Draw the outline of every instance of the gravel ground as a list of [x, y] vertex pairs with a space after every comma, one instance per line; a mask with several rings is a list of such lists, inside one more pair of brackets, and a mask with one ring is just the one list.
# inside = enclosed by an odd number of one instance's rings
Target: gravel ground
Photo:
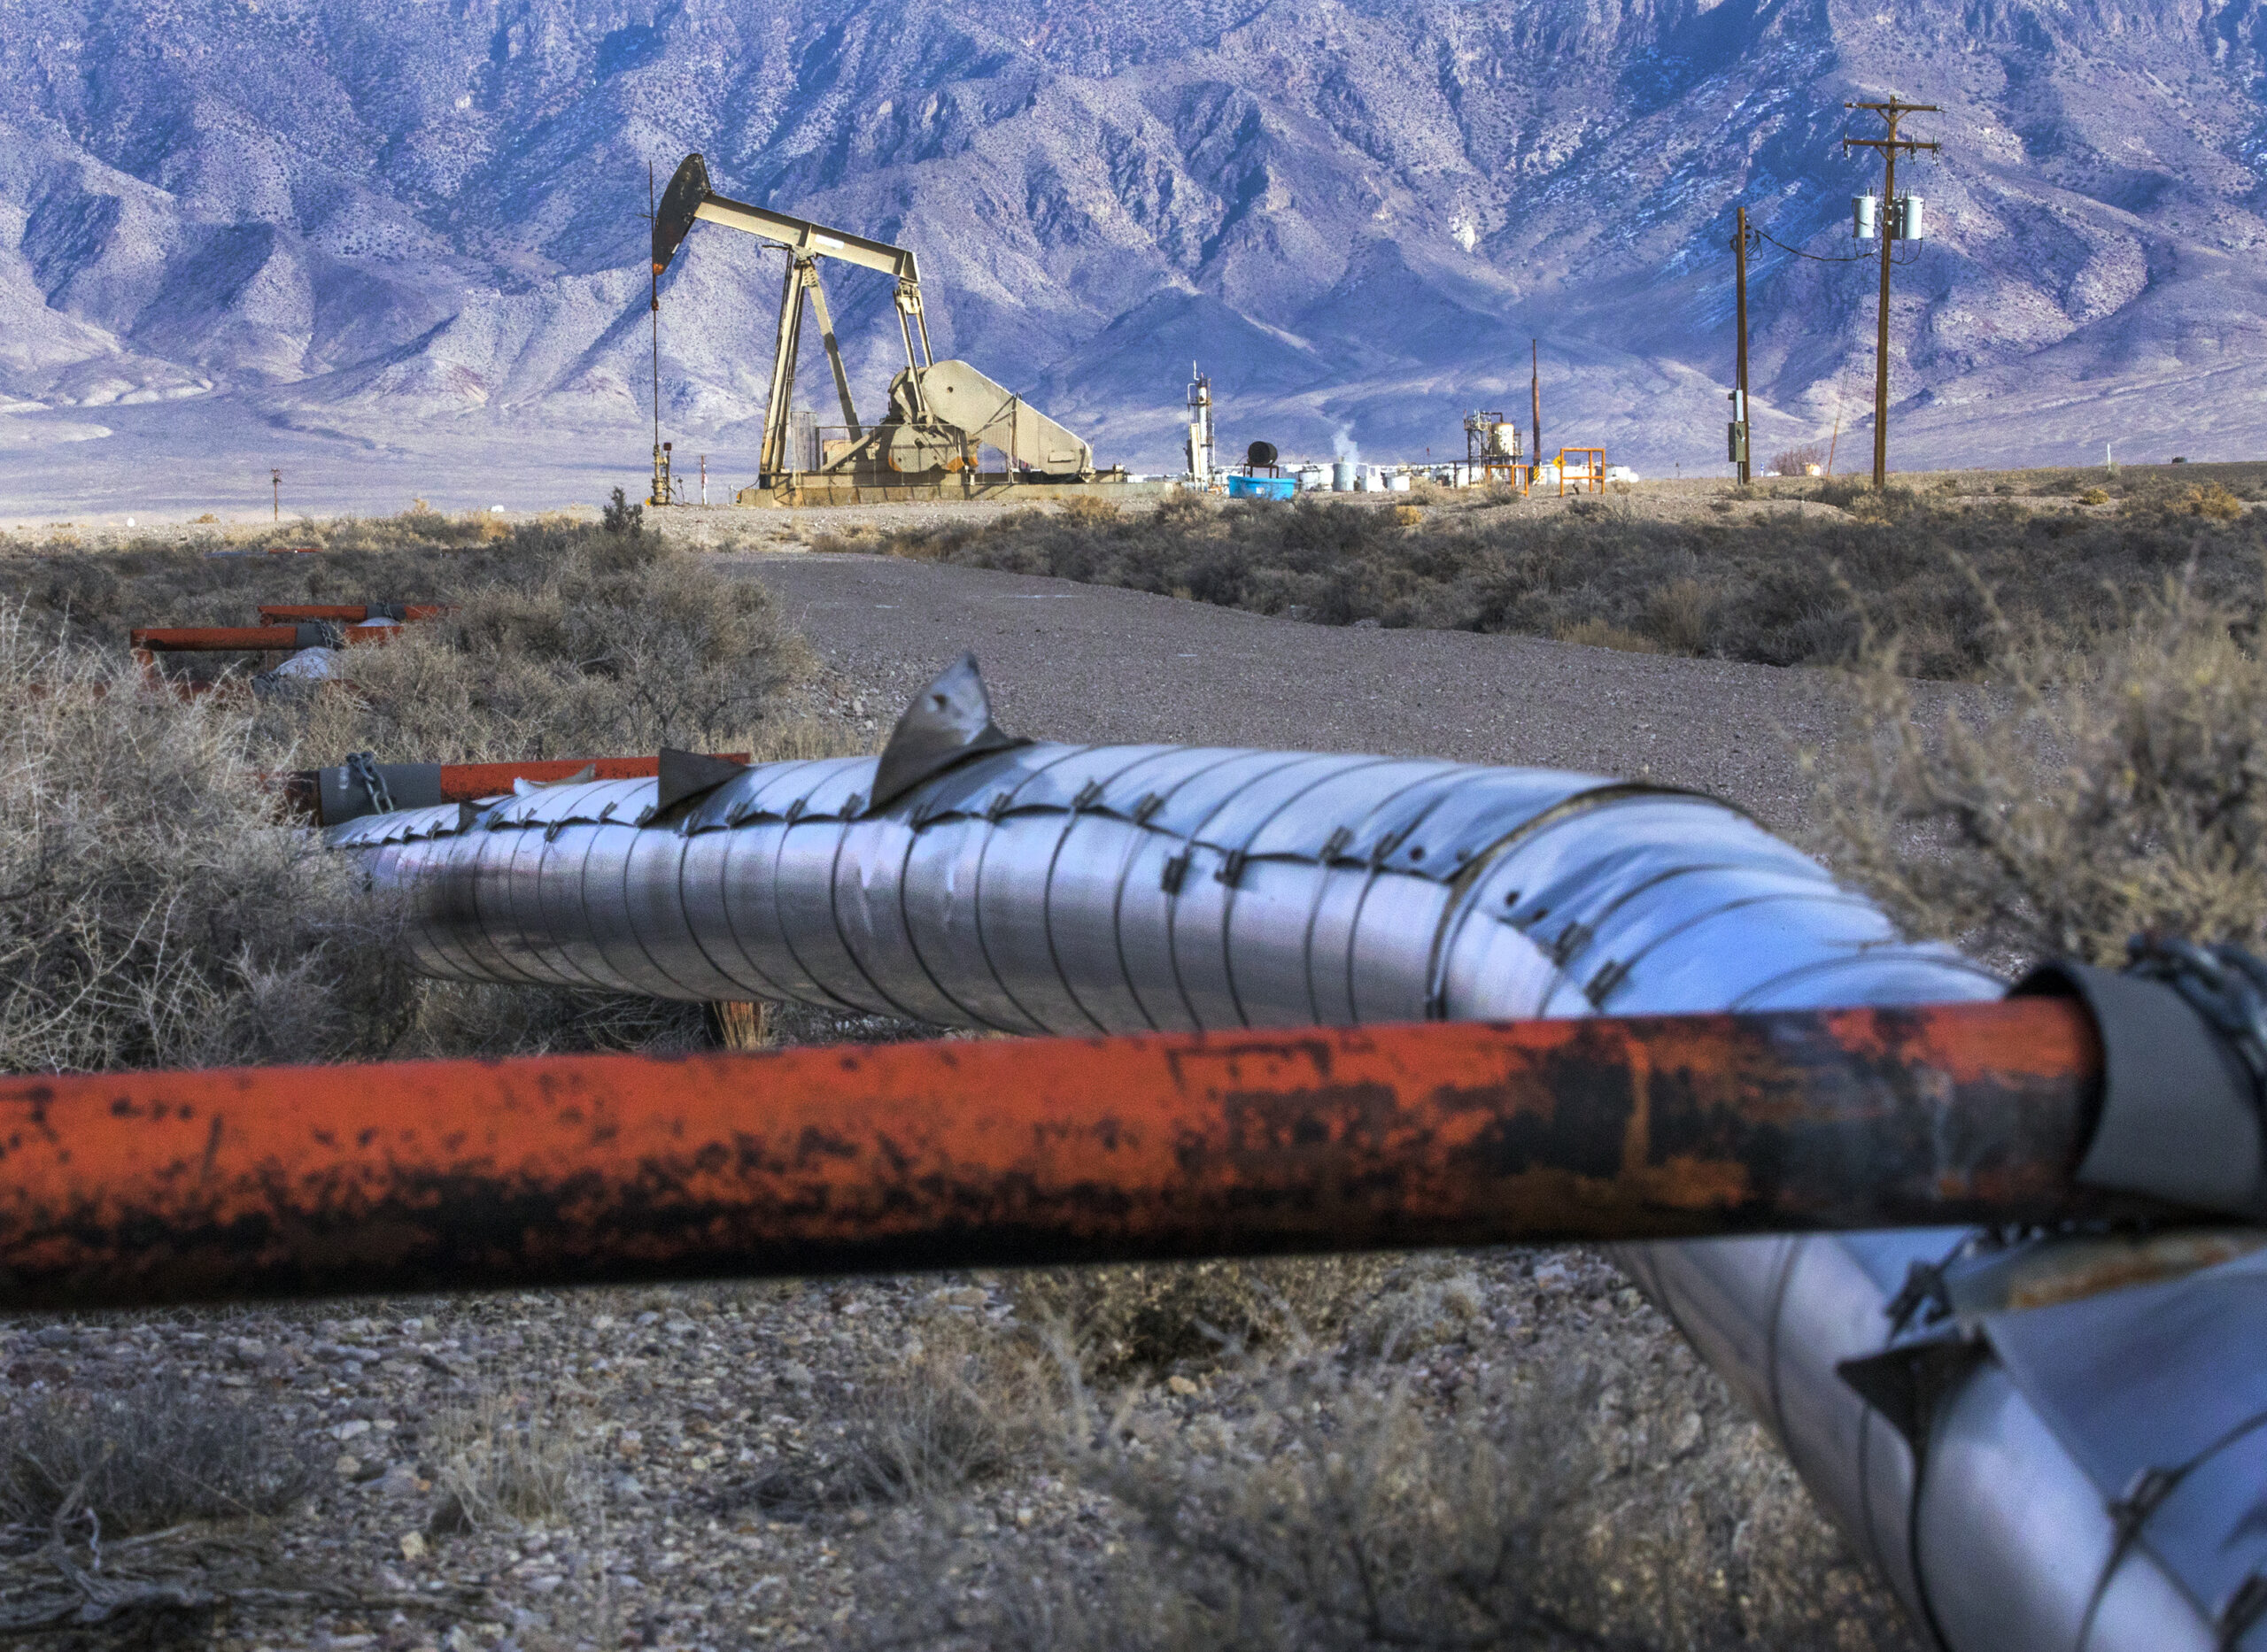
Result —
[[[1016, 1626], [1034, 1579], [1106, 1601], [1139, 1539], [1140, 1517], [1110, 1492], [1113, 1473], [1250, 1461], [1282, 1450], [1278, 1360], [1185, 1358], [1098, 1396], [1106, 1425], [1058, 1415], [993, 1417], [1001, 1458], [971, 1480], [908, 1489], [875, 1472], [874, 1396], [926, 1347], [1013, 1347], [1022, 1326], [1011, 1277], [947, 1277], [370, 1301], [297, 1309], [13, 1322], [0, 1336], [0, 1359], [13, 1403], [160, 1380], [172, 1404], [251, 1406], [263, 1432], [313, 1458], [318, 1485], [302, 1509], [263, 1532], [260, 1561], [229, 1610], [182, 1615], [174, 1643], [218, 1648], [538, 1652], [570, 1648], [1133, 1646], [1083, 1625], [1034, 1640]], [[1754, 1426], [1613, 1269], [1586, 1252], [1500, 1251], [1410, 1260], [1378, 1280], [1319, 1355], [1358, 1402], [1333, 1405], [1332, 1425], [1353, 1431], [1386, 1393], [1442, 1431], [1578, 1367], [1596, 1374], [1576, 1401], [1589, 1450], [1557, 1513], [1560, 1543], [1647, 1625], [1702, 1617], [1736, 1627], [1675, 1644], [1857, 1648], [1908, 1644]], [[536, 1502], [467, 1527], [450, 1493], [468, 1424], [519, 1417], [549, 1491]], [[44, 1572], [48, 1532], [8, 1528], [0, 1545], [0, 1599]], [[57, 1641], [87, 1648], [145, 1644], [147, 1614]], [[276, 1603], [253, 1592], [313, 1588], [328, 1599]]]
[[1794, 749], [1830, 740], [1837, 722], [1828, 680], [1817, 672], [1609, 651], [1520, 637], [1315, 625], [1112, 588], [862, 554], [791, 553], [736, 557], [775, 593], [870, 724], [883, 728], [935, 671], [969, 648], [977, 653], [1003, 727], [1033, 737], [1089, 741], [1158, 741], [1426, 754], [1466, 760], [1563, 768], [1649, 779], [1723, 796], [1783, 831], [1800, 827], [1809, 799]]

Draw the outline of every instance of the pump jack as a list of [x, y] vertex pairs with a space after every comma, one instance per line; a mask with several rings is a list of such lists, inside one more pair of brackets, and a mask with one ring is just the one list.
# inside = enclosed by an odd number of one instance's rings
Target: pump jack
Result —
[[[651, 259], [656, 282], [696, 221], [707, 220], [750, 233], [782, 248], [787, 256], [756, 484], [739, 496], [744, 504], [847, 499], [870, 488], [901, 497], [909, 484], [941, 493], [948, 478], [958, 483], [954, 492], [978, 492], [978, 481], [1090, 482], [1095, 476], [1090, 445], [962, 360], [934, 361], [926, 327], [917, 259], [912, 251], [736, 201], [712, 190], [702, 155], [693, 152], [677, 169], [654, 216]], [[907, 367], [891, 381], [888, 408], [876, 424], [865, 425], [858, 415], [818, 270], [824, 257], [891, 275]], [[839, 400], [847, 439], [824, 444], [815, 473], [789, 452], [791, 408], [807, 295], [816, 317]], [[981, 449], [987, 444], [1008, 455], [1009, 471], [986, 480], [978, 475]]]

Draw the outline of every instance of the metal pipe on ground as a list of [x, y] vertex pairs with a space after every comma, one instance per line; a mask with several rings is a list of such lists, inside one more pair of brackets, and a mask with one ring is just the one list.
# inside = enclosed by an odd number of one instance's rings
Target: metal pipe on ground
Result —
[[662, 1059], [623, 1055], [0, 1080], [0, 1131], [12, 1144], [0, 1211], [0, 1308], [120, 1306], [232, 1296], [466, 1289], [725, 1274], [792, 1274], [1988, 1221], [2026, 1224], [2167, 1212], [2078, 1185], [2101, 1054], [2086, 1012], [2067, 1000], [2040, 1000], [1928, 1008], [1056, 1040], [964, 1041]]
[[[654, 779], [661, 773], [658, 755], [526, 760], [471, 764], [344, 764], [278, 776], [287, 807], [321, 825], [333, 826], [381, 811], [369, 783], [375, 776], [387, 801], [398, 808], [468, 803], [513, 795], [521, 784], [548, 786], [571, 782]], [[706, 760], [744, 767], [750, 760], [747, 753], [710, 754]]]
[[334, 623], [311, 621], [253, 627], [148, 628], [131, 630], [128, 644], [136, 652], [293, 652], [308, 648], [375, 645], [389, 640], [392, 628], [385, 625], [342, 627]]
[[356, 625], [373, 620], [391, 620], [402, 622], [424, 621], [445, 616], [451, 610], [449, 604], [409, 604], [388, 602], [354, 605], [296, 604], [261, 604], [256, 610], [262, 626], [306, 621], [329, 621]]
[[[971, 660], [917, 696], [881, 758], [757, 766], [697, 793], [665, 799], [654, 781], [563, 786], [463, 817], [456, 807], [370, 817], [328, 834], [412, 902], [414, 961], [453, 978], [602, 987], [672, 998], [790, 1000], [1026, 1032], [1076, 1033], [1885, 1007], [1999, 999], [2004, 984], [1948, 948], [1906, 944], [1882, 912], [1736, 811], [1701, 798], [1585, 776], [1336, 754], [1028, 745], [997, 729]], [[1955, 1652], [2267, 1652], [2267, 1524], [2255, 1517], [2267, 1451], [2267, 1258], [2255, 1232], [2201, 1242], [1954, 1227], [1629, 1246], [1620, 1254], [1709, 1362], [1772, 1428], [1808, 1485], [1922, 1625]], [[2107, 1134], [2166, 1177], [2238, 1186], [2237, 1219], [2260, 1221], [2257, 1096], [2238, 1100], [2201, 1033], [2151, 1048], [2144, 1032], [2108, 1038], [2108, 1068], [2172, 1073], [2157, 1105]], [[2186, 1013], [2169, 988], [2150, 1015], [2170, 1023]], [[2096, 1164], [2117, 1192], [2146, 1179]]]

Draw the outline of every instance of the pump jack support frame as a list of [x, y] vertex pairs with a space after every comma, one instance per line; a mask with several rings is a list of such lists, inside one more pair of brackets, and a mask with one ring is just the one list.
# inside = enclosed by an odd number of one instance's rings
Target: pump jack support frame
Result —
[[805, 294], [810, 297], [852, 441], [863, 433], [816, 266], [818, 258], [828, 257], [892, 275], [897, 283], [894, 299], [909, 369], [934, 365], [913, 251], [719, 196], [710, 187], [702, 156], [688, 154], [673, 176], [654, 215], [651, 263], [656, 278], [664, 271], [695, 220], [716, 222], [754, 235], [787, 253], [761, 456], [759, 486], [776, 486], [790, 474], [786, 452]]

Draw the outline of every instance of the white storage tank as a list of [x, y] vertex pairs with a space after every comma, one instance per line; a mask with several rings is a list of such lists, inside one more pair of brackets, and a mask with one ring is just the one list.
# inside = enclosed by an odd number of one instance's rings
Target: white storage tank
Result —
[[1340, 459], [1334, 462], [1331, 472], [1331, 487], [1333, 491], [1355, 491], [1357, 466], [1350, 459]]

